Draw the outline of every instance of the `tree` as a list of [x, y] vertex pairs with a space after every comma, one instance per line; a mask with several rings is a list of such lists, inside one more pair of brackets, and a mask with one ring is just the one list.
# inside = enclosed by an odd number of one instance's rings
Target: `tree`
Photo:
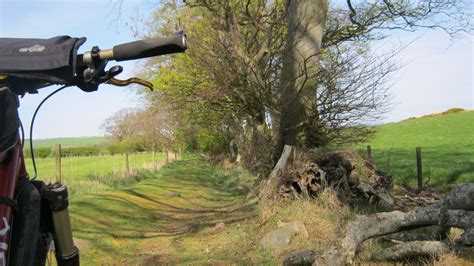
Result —
[[[345, 5], [334, 3], [329, 5], [326, 1], [233, 1], [188, 0], [183, 7], [178, 1], [165, 1], [156, 20], [161, 22], [155, 31], [159, 34], [168, 34], [181, 27], [188, 29], [190, 48], [186, 54], [170, 57], [153, 62], [151, 66], [166, 66], [172, 69], [158, 68], [158, 75], [152, 70], [149, 75], [157, 76], [155, 83], [164, 98], [179, 110], [187, 120], [215, 132], [221, 132], [228, 144], [234, 138], [243, 154], [249, 158], [264, 161], [272, 160], [268, 153], [278, 155], [283, 144], [289, 143], [311, 148], [365, 139], [371, 131], [363, 123], [376, 118], [386, 109], [389, 100], [388, 87], [389, 74], [397, 68], [389, 61], [397, 51], [381, 56], [372, 54], [370, 48], [371, 41], [385, 39], [391, 30], [416, 30], [420, 28], [439, 28], [454, 36], [460, 32], [471, 31], [470, 14], [464, 8], [469, 3], [456, 1], [428, 1], [412, 2], [403, 0], [358, 2], [346, 1]], [[153, 101], [155, 93], [148, 98]]]
[[120, 141], [121, 141], [133, 135], [134, 129], [133, 121], [134, 111], [133, 109], [121, 109], [113, 115], [105, 120], [101, 127], [104, 132]]
[[111, 117], [106, 120], [102, 126], [103, 130], [128, 150], [149, 150], [153, 148], [163, 147], [170, 148], [176, 139], [177, 121], [170, 110], [166, 105], [160, 105], [159, 107], [139, 109], [123, 109], [119, 111]]
[[[281, 79], [281, 119], [277, 154], [280, 154], [284, 144], [312, 147], [324, 146], [330, 141], [337, 138], [331, 137], [331, 133], [342, 132], [336, 127], [327, 126], [335, 123], [341, 126], [340, 119], [352, 120], [370, 115], [369, 106], [376, 110], [385, 105], [386, 94], [381, 81], [389, 72], [394, 70], [393, 65], [382, 68], [389, 71], [374, 72], [374, 68], [359, 67], [363, 72], [353, 69], [353, 71], [345, 71], [344, 76], [363, 78], [359, 75], [364, 74], [365, 84], [354, 80], [350, 83], [358, 83], [358, 92], [348, 87], [342, 91], [342, 97], [333, 98], [336, 87], [341, 87], [337, 84], [318, 83], [318, 77], [327, 76], [323, 79], [333, 79], [330, 75], [337, 75], [341, 71], [318, 71], [322, 46], [338, 55], [341, 50], [331, 48], [339, 48], [348, 42], [361, 41], [365, 43], [372, 40], [387, 38], [387, 33], [382, 32], [387, 29], [415, 30], [419, 28], [439, 28], [452, 35], [462, 31], [471, 30], [469, 13], [460, 9], [469, 4], [456, 1], [385, 1], [361, 2], [355, 8], [351, 0], [346, 0], [348, 11], [338, 7], [332, 9], [327, 19], [328, 1], [286, 1], [288, 30]], [[365, 129], [352, 123], [347, 129], [351, 131]], [[354, 64], [361, 63], [351, 59], [345, 62], [350, 68], [354, 68]], [[370, 92], [377, 97], [362, 97], [361, 92]], [[365, 61], [377, 66], [384, 63], [371, 60]], [[370, 76], [376, 84], [369, 85], [369, 90], [360, 89], [371, 83]], [[328, 69], [335, 70], [331, 63]], [[320, 114], [323, 109], [327, 116]], [[334, 104], [339, 108], [330, 108]], [[357, 104], [346, 104], [352, 101]]]

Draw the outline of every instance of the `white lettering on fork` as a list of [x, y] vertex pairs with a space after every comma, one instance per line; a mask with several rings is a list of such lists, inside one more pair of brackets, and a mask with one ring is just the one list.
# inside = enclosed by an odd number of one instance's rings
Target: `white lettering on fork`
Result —
[[[5, 266], [6, 264], [5, 252], [8, 250], [8, 244], [6, 243], [0, 242], [0, 266]], [[5, 236], [10, 229], [7, 219], [4, 216], [3, 218], [4, 228], [0, 230], [0, 237], [1, 237]]]

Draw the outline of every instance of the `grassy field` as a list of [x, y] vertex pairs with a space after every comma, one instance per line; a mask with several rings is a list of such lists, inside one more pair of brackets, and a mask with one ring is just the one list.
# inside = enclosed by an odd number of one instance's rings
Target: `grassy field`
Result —
[[417, 146], [421, 147], [424, 176], [424, 181], [442, 191], [449, 191], [455, 184], [467, 182], [474, 182], [474, 110], [457, 113], [431, 116], [378, 126], [376, 136], [366, 144], [359, 146], [361, 150], [367, 145], [371, 145], [373, 157], [376, 162], [382, 169], [392, 173], [397, 181], [414, 185], [417, 179], [415, 150]]
[[[34, 147], [41, 148], [53, 148], [56, 144], [60, 144], [64, 147], [74, 147], [93, 146], [103, 144], [108, 140], [104, 137], [77, 137], [75, 138], [60, 138], [44, 139], [34, 140]], [[25, 140], [26, 145], [24, 146], [29, 147], [29, 139]]]
[[[74, 194], [79, 190], [83, 192], [93, 192], [103, 188], [108, 184], [117, 184], [121, 183], [121, 178], [124, 178], [125, 162], [125, 156], [121, 155], [107, 156], [77, 157], [66, 157], [62, 158], [62, 182], [69, 186], [70, 191]], [[55, 174], [55, 158], [37, 158], [36, 161], [38, 172], [38, 179], [52, 182], [56, 181]], [[129, 162], [131, 174], [134, 174], [144, 169], [149, 169], [153, 167], [153, 155], [150, 153], [134, 154], [129, 155]], [[28, 172], [33, 175], [32, 159], [26, 159]], [[164, 154], [158, 153], [155, 159], [158, 161], [164, 161]]]

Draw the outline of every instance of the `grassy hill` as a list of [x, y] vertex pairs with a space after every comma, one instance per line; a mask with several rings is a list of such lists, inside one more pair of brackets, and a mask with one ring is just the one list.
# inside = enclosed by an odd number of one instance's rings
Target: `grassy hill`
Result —
[[[60, 138], [42, 139], [34, 140], [34, 146], [37, 148], [49, 148], [53, 147], [57, 144], [61, 144], [64, 147], [72, 147], [70, 146], [76, 147], [91, 146], [103, 144], [108, 139], [105, 137], [77, 137], [73, 138]], [[29, 140], [25, 140], [26, 145], [24, 146], [28, 147], [29, 145]]]
[[423, 167], [425, 182], [429, 180], [429, 184], [434, 186], [441, 190], [446, 191], [452, 188], [455, 184], [467, 182], [474, 182], [474, 111], [465, 111], [463, 112], [431, 115], [420, 118], [413, 118], [396, 123], [392, 123], [376, 127], [377, 132], [374, 138], [362, 146], [371, 145], [373, 157], [377, 164], [383, 169], [392, 173], [398, 182], [416, 184], [416, 165], [415, 148], [418, 146], [422, 148]]

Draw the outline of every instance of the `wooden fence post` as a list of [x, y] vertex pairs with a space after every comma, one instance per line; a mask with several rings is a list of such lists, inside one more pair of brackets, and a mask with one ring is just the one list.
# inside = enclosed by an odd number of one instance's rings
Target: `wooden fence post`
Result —
[[127, 151], [125, 154], [125, 170], [127, 175], [130, 175], [130, 170], [129, 159], [129, 155]]
[[182, 148], [180, 145], [178, 153], [178, 159], [181, 160], [182, 158]]
[[165, 150], [166, 156], [166, 163], [170, 163], [169, 162], [170, 157], [169, 159], [169, 153], [168, 149]]
[[153, 169], [156, 170], [156, 146], [157, 145], [153, 144]]
[[367, 156], [370, 161], [372, 158], [372, 152], [371, 147], [369, 144], [367, 147]]
[[55, 146], [56, 167], [56, 181], [60, 183], [62, 182], [62, 173], [61, 156], [61, 144], [58, 144], [56, 145]]
[[417, 170], [418, 188], [418, 192], [422, 192], [421, 191], [423, 188], [423, 182], [422, 184], [423, 179], [422, 162], [421, 147], [416, 147], [416, 152]]

